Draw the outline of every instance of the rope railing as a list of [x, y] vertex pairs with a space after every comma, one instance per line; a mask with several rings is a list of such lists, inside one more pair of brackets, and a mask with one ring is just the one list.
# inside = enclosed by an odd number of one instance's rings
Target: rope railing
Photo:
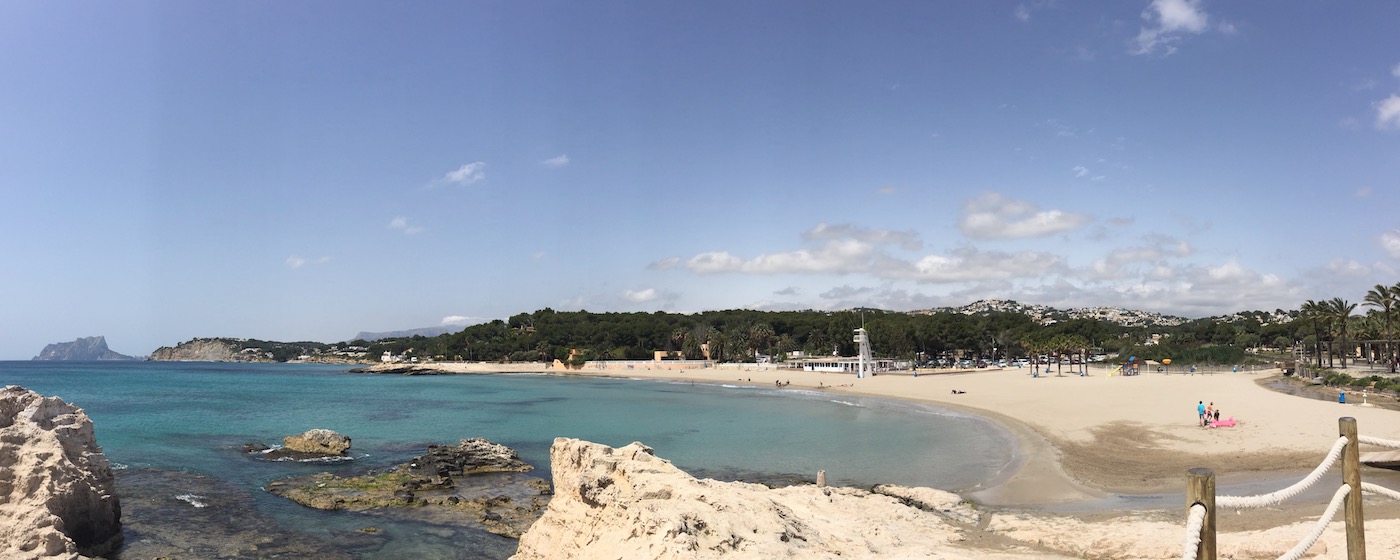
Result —
[[1368, 482], [1363, 482], [1362, 487], [1363, 491], [1375, 494], [1383, 495], [1400, 501], [1400, 492]]
[[1361, 443], [1378, 446], [1392, 448], [1400, 448], [1400, 441], [1384, 439], [1370, 436], [1358, 435], [1358, 441]]
[[1332, 448], [1324, 459], [1312, 472], [1297, 483], [1274, 492], [1253, 496], [1216, 496], [1216, 506], [1246, 509], [1268, 507], [1277, 505], [1296, 496], [1312, 486], [1336, 464], [1348, 442], [1347, 437], [1339, 437], [1334, 443]]
[[1204, 522], [1208, 509], [1203, 505], [1198, 503], [1192, 505], [1189, 511], [1186, 527], [1186, 536], [1183, 549], [1182, 560], [1196, 560], [1202, 541], [1202, 534]]
[[1252, 496], [1214, 496], [1214, 473], [1207, 469], [1189, 469], [1187, 485], [1188, 514], [1182, 560], [1204, 559], [1215, 560], [1215, 507], [1256, 508], [1273, 506], [1295, 497], [1318, 482], [1327, 471], [1340, 460], [1343, 464], [1343, 483], [1334, 494], [1322, 516], [1316, 521], [1311, 531], [1279, 559], [1298, 560], [1314, 545], [1339, 511], [1345, 506], [1346, 537], [1349, 560], [1365, 560], [1364, 526], [1361, 497], [1363, 491], [1400, 500], [1400, 492], [1360, 480], [1359, 443], [1400, 449], [1400, 441], [1357, 435], [1355, 419], [1347, 417], [1339, 420], [1341, 434], [1324, 459], [1311, 473], [1295, 484], [1274, 492]]
[[1312, 530], [1291, 549], [1279, 558], [1279, 560], [1298, 560], [1309, 549], [1315, 544], [1344, 503], [1344, 499], [1351, 493], [1351, 486], [1343, 484], [1338, 488], [1324, 513], [1319, 517]]

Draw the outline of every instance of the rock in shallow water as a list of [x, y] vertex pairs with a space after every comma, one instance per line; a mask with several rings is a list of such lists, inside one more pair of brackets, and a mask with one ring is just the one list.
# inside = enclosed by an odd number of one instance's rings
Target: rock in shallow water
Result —
[[549, 483], [536, 477], [513, 474], [533, 470], [511, 448], [479, 438], [461, 441], [457, 446], [430, 445], [426, 454], [387, 470], [351, 477], [344, 477], [326, 473], [275, 481], [265, 486], [268, 491], [316, 509], [362, 511], [377, 515], [453, 525], [475, 526], [499, 535], [516, 538], [538, 518], [549, 498]]
[[297, 435], [286, 436], [283, 441], [285, 449], [292, 451], [303, 453], [325, 455], [343, 455], [351, 446], [351, 439], [345, 436], [328, 429], [313, 429]]
[[114, 488], [113, 475], [109, 462], [96, 442], [92, 423], [83, 410], [55, 397], [46, 397], [18, 386], [6, 386], [0, 393], [0, 558], [74, 558], [103, 555], [116, 551], [122, 542], [121, 510]]

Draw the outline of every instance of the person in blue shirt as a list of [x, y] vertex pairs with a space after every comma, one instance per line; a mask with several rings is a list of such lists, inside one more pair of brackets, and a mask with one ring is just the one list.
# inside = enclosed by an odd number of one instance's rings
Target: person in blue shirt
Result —
[[1201, 426], [1205, 426], [1206, 422], [1205, 418], [1206, 416], [1206, 407], [1203, 401], [1198, 401], [1197, 411], [1198, 409], [1199, 422]]

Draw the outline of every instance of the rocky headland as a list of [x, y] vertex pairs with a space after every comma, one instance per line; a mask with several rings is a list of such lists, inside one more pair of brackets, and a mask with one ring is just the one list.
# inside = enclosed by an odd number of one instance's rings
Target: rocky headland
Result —
[[149, 360], [156, 361], [192, 361], [215, 362], [259, 362], [271, 360], [260, 353], [246, 352], [225, 339], [200, 339], [196, 338], [179, 344], [174, 347], [161, 347], [152, 352]]
[[514, 449], [479, 438], [460, 440], [458, 445], [431, 445], [424, 455], [386, 470], [348, 477], [325, 473], [272, 482], [265, 487], [270, 492], [316, 509], [361, 511], [393, 517], [409, 518], [443, 524], [474, 524], [493, 533], [512, 538], [519, 537], [538, 517], [549, 500], [549, 483], [537, 477], [517, 475], [534, 469], [520, 460]]
[[121, 354], [109, 349], [104, 336], [78, 338], [74, 341], [49, 344], [32, 360], [39, 361], [121, 361], [138, 360], [138, 358]]
[[96, 442], [93, 424], [83, 410], [55, 397], [46, 397], [18, 386], [6, 386], [0, 393], [0, 465], [0, 559], [73, 559], [106, 555], [117, 551], [122, 542], [121, 511], [109, 462]]

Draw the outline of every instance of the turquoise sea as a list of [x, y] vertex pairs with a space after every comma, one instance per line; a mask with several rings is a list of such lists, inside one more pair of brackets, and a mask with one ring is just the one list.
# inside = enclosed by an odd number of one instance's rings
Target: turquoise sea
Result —
[[[201, 515], [222, 515], [220, 524], [263, 523], [288, 531], [274, 538], [303, 538], [327, 546], [346, 558], [504, 558], [514, 551], [515, 541], [482, 532], [421, 522], [387, 522], [383, 517], [308, 509], [260, 490], [270, 480], [325, 471], [346, 473], [403, 462], [423, 452], [427, 445], [480, 436], [512, 447], [547, 480], [549, 447], [555, 436], [575, 437], [618, 447], [639, 440], [693, 475], [727, 480], [812, 480], [817, 470], [826, 469], [831, 484], [857, 486], [890, 483], [964, 491], [991, 483], [1013, 462], [1014, 438], [986, 420], [934, 406], [741, 384], [723, 385], [519, 374], [422, 376], [352, 374], [346, 366], [151, 362], [0, 362], [0, 385], [18, 385], [81, 406], [94, 421], [99, 444], [117, 466], [130, 551], [149, 552], [156, 545], [187, 548], [191, 557], [258, 557], [257, 553], [214, 551], [209, 543], [183, 543], [140, 530], [182, 520], [193, 512], [192, 497], [157, 507], [158, 501], [128, 499], [128, 494], [173, 493], [184, 483], [234, 496], [197, 511]], [[283, 436], [323, 427], [351, 437], [353, 461], [331, 464], [277, 463], [251, 460], [240, 448], [247, 443], [277, 444]], [[370, 538], [357, 531], [369, 525], [381, 530]], [[252, 528], [247, 533], [272, 538], [268, 532]]]

